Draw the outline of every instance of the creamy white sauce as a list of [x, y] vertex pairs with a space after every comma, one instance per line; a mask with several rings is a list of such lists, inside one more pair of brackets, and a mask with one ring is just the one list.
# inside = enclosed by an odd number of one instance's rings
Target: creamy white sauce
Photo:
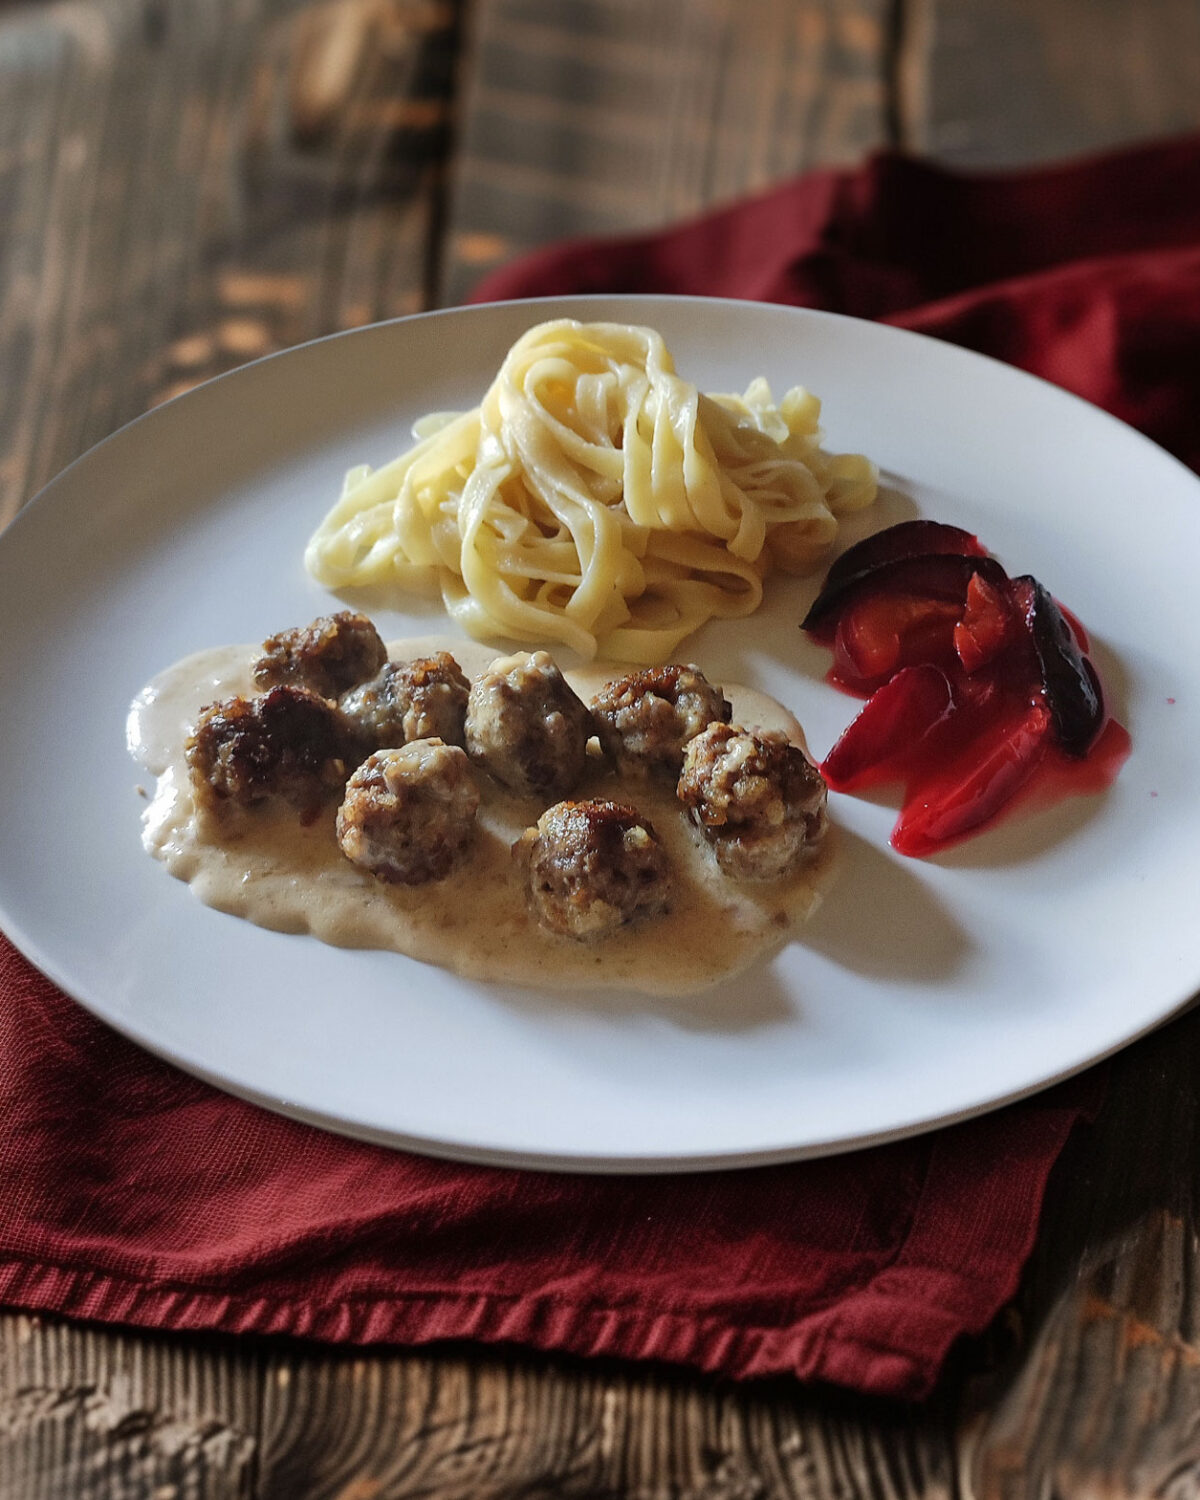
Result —
[[[481, 800], [475, 845], [447, 878], [418, 888], [383, 884], [342, 856], [334, 833], [335, 805], [310, 825], [301, 827], [294, 809], [273, 801], [248, 810], [225, 806], [212, 813], [193, 798], [184, 747], [201, 708], [214, 701], [255, 691], [250, 668], [260, 648], [241, 646], [202, 651], [165, 671], [140, 694], [129, 713], [130, 751], [159, 779], [156, 794], [143, 816], [143, 845], [206, 904], [276, 931], [310, 934], [338, 946], [390, 949], [476, 979], [543, 987], [583, 984], [666, 994], [700, 990], [788, 942], [814, 912], [832, 870], [832, 835], [797, 870], [779, 881], [746, 884], [724, 877], [706, 843], [684, 814], [669, 778], [618, 777], [597, 758], [573, 798], [600, 797], [635, 805], [653, 826], [675, 866], [675, 887], [669, 910], [591, 944], [550, 934], [527, 912], [523, 879], [509, 851], [516, 838], [544, 812], [546, 803], [512, 795], [478, 771]], [[803, 746], [801, 728], [781, 704], [752, 690], [723, 683], [738, 726], [782, 730]], [[497, 656], [487, 646], [428, 637], [389, 644], [390, 659], [406, 660], [449, 649], [472, 678]], [[585, 701], [625, 668], [592, 666], [565, 675]]]

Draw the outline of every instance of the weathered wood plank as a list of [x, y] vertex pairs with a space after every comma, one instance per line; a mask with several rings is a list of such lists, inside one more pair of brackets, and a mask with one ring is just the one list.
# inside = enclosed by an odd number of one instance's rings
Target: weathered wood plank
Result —
[[913, 151], [963, 166], [1004, 167], [1051, 160], [1200, 128], [1200, 6], [1193, 0], [1052, 0], [904, 0], [906, 49], [901, 80], [902, 143]]
[[312, 1355], [298, 1360], [283, 1350], [267, 1372], [259, 1483], [262, 1500], [332, 1500], [351, 1496], [387, 1500], [416, 1495], [435, 1500], [493, 1500], [518, 1495], [689, 1500], [817, 1500], [821, 1497], [940, 1500], [952, 1494], [954, 1468], [948, 1411], [938, 1403], [919, 1413], [778, 1386], [747, 1391], [646, 1370], [448, 1353], [421, 1355]]
[[603, 0], [477, 0], [467, 46], [440, 301], [459, 301], [483, 272], [524, 250], [559, 237], [645, 228], [690, 215], [712, 204], [760, 189], [812, 164], [849, 163], [886, 139], [890, 0], [819, 0], [783, 5], [771, 0]]
[[429, 303], [458, 16], [454, 0], [96, 0], [0, 12], [0, 336], [0, 526], [26, 497], [84, 449], [159, 400], [255, 356], [343, 327], [419, 309]]
[[262, 1381], [261, 1357], [253, 1346], [230, 1341], [165, 1339], [122, 1334], [14, 1315], [0, 1315], [0, 1495], [5, 1500], [94, 1500], [253, 1500], [257, 1459], [257, 1432]]
[[1196, 1293], [1200, 1251], [1194, 1186], [1200, 1178], [1200, 1141], [1193, 1083], [1200, 1061], [1200, 1012], [1194, 1012], [1115, 1060], [1110, 1098], [1095, 1128], [1077, 1133], [1052, 1177], [1045, 1220], [1013, 1316], [1027, 1332], [1002, 1367], [970, 1392], [963, 1419], [964, 1472], [971, 1474], [971, 1494], [991, 1500], [1034, 1494], [1179, 1497], [1196, 1494], [1200, 1474], [1200, 1309]]

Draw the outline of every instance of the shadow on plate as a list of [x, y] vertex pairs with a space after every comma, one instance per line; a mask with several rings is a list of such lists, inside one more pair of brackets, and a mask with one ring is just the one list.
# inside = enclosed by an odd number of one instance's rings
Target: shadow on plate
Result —
[[550, 1014], [560, 1019], [565, 1016], [602, 1014], [611, 1018], [635, 1016], [664, 1022], [689, 1033], [738, 1034], [795, 1020], [797, 1004], [765, 958], [758, 960], [742, 973], [703, 990], [674, 995], [648, 994], [617, 988], [584, 988], [528, 990], [505, 986], [489, 988], [498, 999], [527, 1014]]
[[843, 828], [839, 833], [844, 845], [840, 874], [802, 936], [806, 947], [863, 976], [912, 985], [945, 985], [961, 969], [973, 946], [967, 934], [919, 879], [915, 870]]
[[[965, 932], [912, 872], [858, 836], [842, 829], [838, 871], [820, 907], [793, 943], [863, 976], [901, 984], [941, 986], [952, 980], [969, 955], [971, 944]], [[621, 989], [579, 988], [540, 991], [501, 986], [493, 993], [516, 1009], [529, 1013], [631, 1015], [660, 1019], [685, 1031], [733, 1034], [795, 1020], [803, 1001], [782, 981], [769, 958], [762, 958], [741, 974], [705, 990], [679, 995], [649, 995]]]

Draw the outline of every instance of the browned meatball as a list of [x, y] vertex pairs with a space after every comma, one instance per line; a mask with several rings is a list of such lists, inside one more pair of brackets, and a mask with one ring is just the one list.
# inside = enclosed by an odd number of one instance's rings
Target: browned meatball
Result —
[[514, 857], [527, 868], [530, 906], [538, 921], [552, 932], [582, 940], [605, 937], [636, 918], [657, 914], [666, 908], [672, 889], [672, 874], [668, 858], [651, 825], [633, 807], [600, 801], [560, 802], [546, 811], [534, 828], [527, 829], [514, 846]]
[[782, 876], [822, 839], [827, 827], [825, 782], [803, 752], [779, 733], [757, 735], [723, 724], [711, 724], [687, 745], [677, 794], [712, 846], [723, 872], [740, 880], [766, 880]]
[[559, 797], [573, 789], [585, 770], [587, 741], [595, 731], [589, 712], [545, 651], [526, 656], [522, 654], [496, 660], [475, 682], [469, 694], [465, 726], [465, 744], [468, 755], [505, 786], [526, 796]]
[[463, 745], [464, 723], [470, 685], [452, 654], [442, 651], [435, 656], [403, 663], [387, 662], [376, 675], [341, 698], [341, 708], [358, 727], [373, 748], [396, 747], [415, 740], [437, 738], [448, 744]]
[[321, 696], [301, 688], [281, 686], [253, 698], [236, 697], [204, 707], [185, 749], [193, 783], [206, 802], [225, 801], [247, 807], [279, 795], [308, 813], [314, 812], [332, 791], [341, 790], [358, 749], [356, 741], [341, 713]]
[[677, 777], [682, 766], [684, 745], [711, 722], [729, 723], [732, 708], [720, 689], [711, 684], [694, 665], [673, 664], [642, 670], [607, 684], [592, 700], [592, 712], [601, 745], [620, 768], [662, 769]]
[[306, 688], [331, 700], [375, 675], [386, 662], [387, 651], [371, 620], [358, 612], [346, 611], [318, 618], [306, 626], [283, 631], [263, 642], [262, 653], [253, 665], [254, 682], [261, 688], [287, 685]]
[[350, 777], [337, 818], [337, 838], [345, 856], [384, 882], [414, 885], [440, 879], [448, 873], [474, 838], [479, 795], [465, 752], [435, 739], [422, 739], [401, 747], [375, 751]]

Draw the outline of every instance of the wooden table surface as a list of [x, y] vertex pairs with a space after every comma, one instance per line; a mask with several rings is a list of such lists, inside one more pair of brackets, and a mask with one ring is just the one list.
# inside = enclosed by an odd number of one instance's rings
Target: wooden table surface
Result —
[[[662, 224], [820, 164], [850, 164], [884, 143], [972, 168], [1017, 165], [1200, 128], [1200, 0], [52, 0], [0, 0], [0, 525], [67, 462], [144, 409], [246, 359], [337, 329], [460, 300], [484, 271], [544, 240]], [[743, 1389], [655, 1369], [461, 1351], [340, 1353], [285, 1342], [144, 1336], [0, 1313], [0, 1499], [390, 1500], [403, 1496], [766, 1500], [770, 1497], [1191, 1496], [1200, 1493], [1200, 1286], [1195, 1185], [1200, 1179], [1200, 1013], [1189, 1014], [1115, 1059], [1109, 1100], [1096, 1126], [1077, 1132], [1051, 1180], [1041, 1232], [1017, 1299], [985, 1337], [958, 1349], [933, 1400], [910, 1409], [782, 1382]]]

